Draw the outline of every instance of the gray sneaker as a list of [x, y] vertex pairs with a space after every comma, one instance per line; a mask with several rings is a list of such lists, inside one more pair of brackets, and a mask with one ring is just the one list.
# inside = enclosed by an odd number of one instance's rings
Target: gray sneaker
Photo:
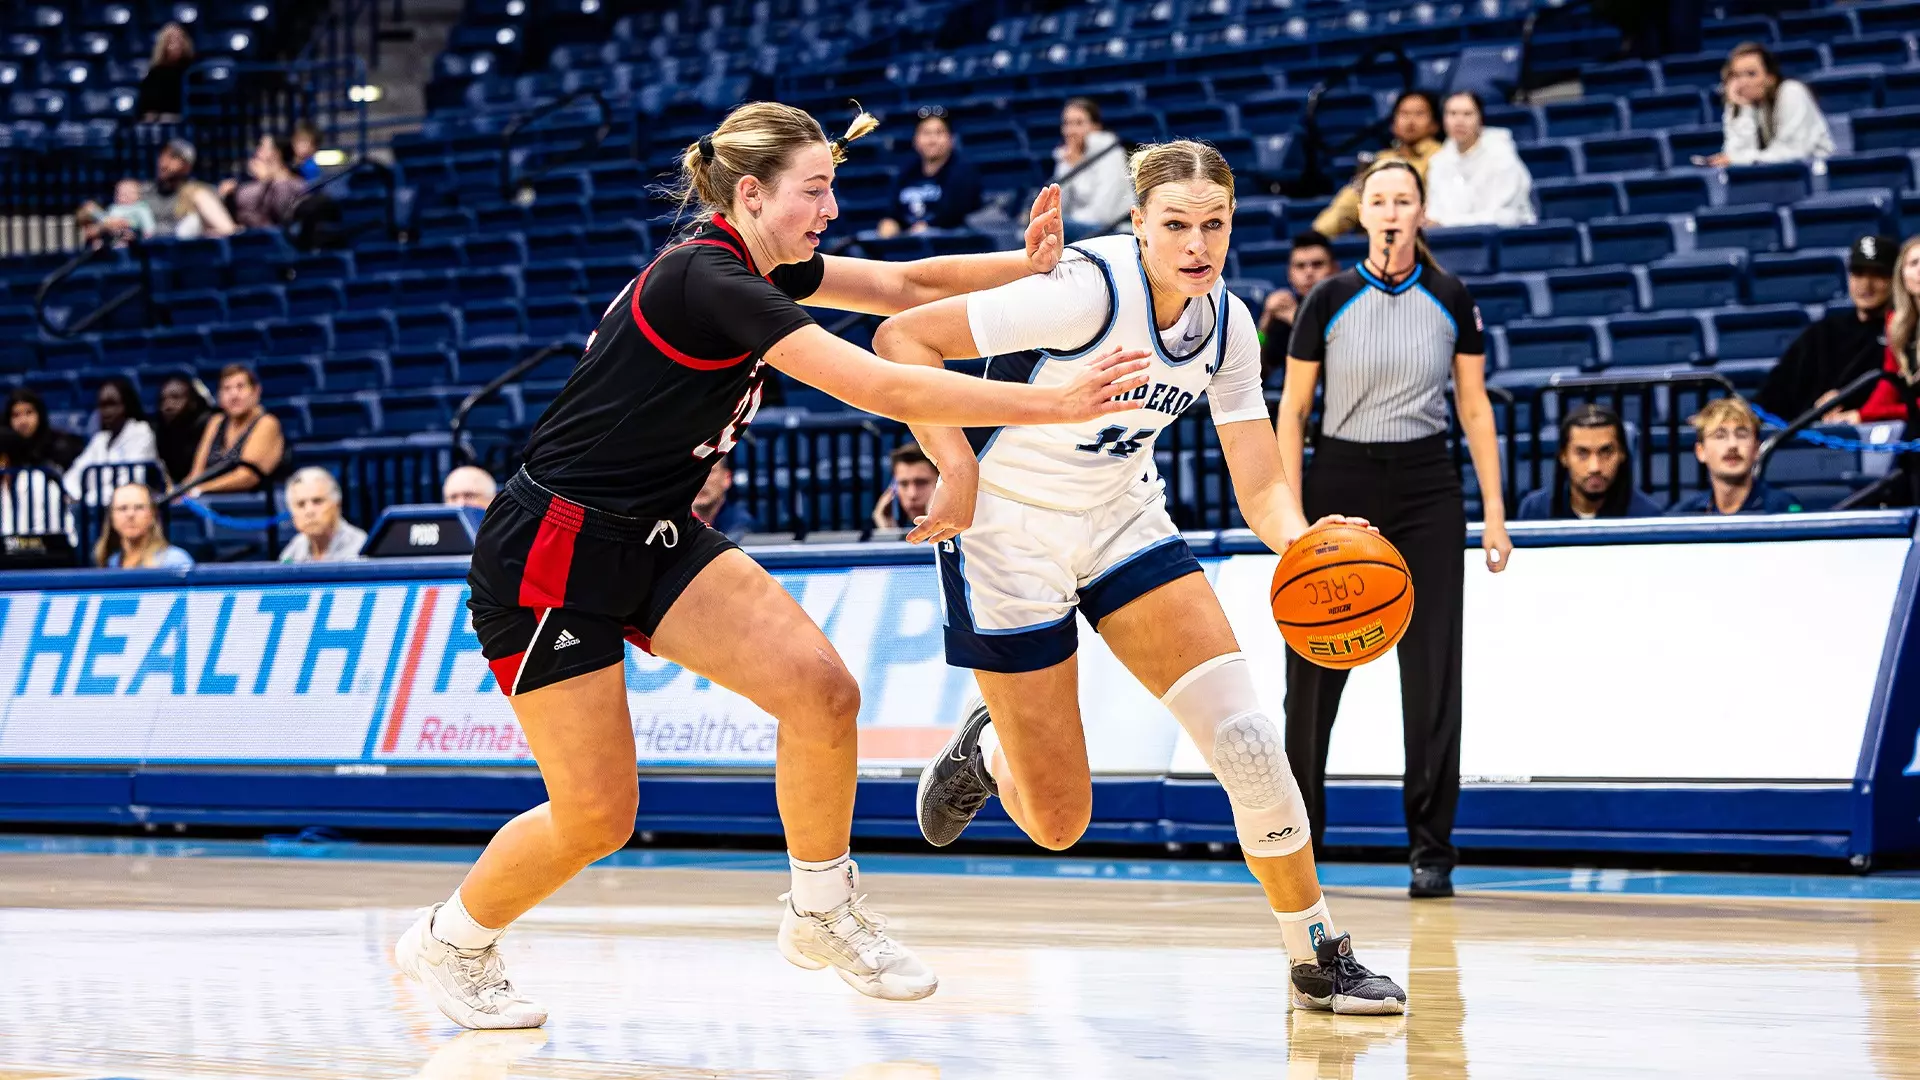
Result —
[[997, 788], [987, 768], [979, 747], [980, 737], [992, 719], [983, 701], [977, 698], [970, 703], [967, 714], [939, 755], [925, 766], [920, 775], [917, 794], [918, 822], [924, 837], [934, 846], [945, 847], [958, 838], [989, 797], [997, 794]]

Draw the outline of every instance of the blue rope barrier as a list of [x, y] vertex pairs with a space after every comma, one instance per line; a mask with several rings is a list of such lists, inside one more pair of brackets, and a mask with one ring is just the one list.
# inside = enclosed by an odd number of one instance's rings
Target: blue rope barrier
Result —
[[289, 513], [283, 512], [273, 517], [237, 518], [220, 513], [191, 498], [182, 498], [178, 504], [210, 525], [237, 531], [260, 531], [290, 523], [291, 517]]
[[[1813, 430], [1803, 430], [1795, 434], [1796, 439], [1812, 445], [1840, 450], [1900, 453], [1920, 451], [1920, 439], [1879, 443], [1873, 443], [1862, 440], [1837, 436]], [[1749, 405], [1764, 425], [1784, 429], [1789, 426], [1789, 422], [1748, 401]]]

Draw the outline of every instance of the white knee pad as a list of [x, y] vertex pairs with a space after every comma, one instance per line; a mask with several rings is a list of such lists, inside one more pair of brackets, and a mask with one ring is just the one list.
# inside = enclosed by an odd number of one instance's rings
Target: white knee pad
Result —
[[1243, 653], [1231, 653], [1203, 662], [1178, 680], [1161, 700], [1186, 730], [1227, 793], [1233, 812], [1238, 836], [1245, 853], [1259, 858], [1291, 855], [1309, 843], [1310, 831], [1306, 808], [1289, 764], [1280, 728], [1260, 708]]

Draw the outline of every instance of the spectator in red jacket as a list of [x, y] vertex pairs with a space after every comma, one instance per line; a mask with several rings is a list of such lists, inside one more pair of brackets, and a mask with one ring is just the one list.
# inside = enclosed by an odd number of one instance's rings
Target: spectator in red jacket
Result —
[[1899, 252], [1893, 304], [1887, 319], [1887, 343], [1883, 367], [1889, 376], [1877, 384], [1871, 396], [1857, 412], [1837, 414], [1840, 422], [1875, 422], [1893, 420], [1907, 420], [1907, 438], [1920, 437], [1920, 416], [1916, 410], [1915, 400], [1920, 394], [1920, 357], [1917, 352], [1916, 322], [1920, 322], [1920, 235], [1907, 240]]

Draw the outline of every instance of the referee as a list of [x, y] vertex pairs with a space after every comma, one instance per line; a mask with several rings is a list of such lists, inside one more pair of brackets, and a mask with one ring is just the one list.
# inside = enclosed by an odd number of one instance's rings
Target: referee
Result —
[[[1406, 767], [1403, 789], [1414, 897], [1449, 896], [1456, 853], [1450, 841], [1459, 790], [1465, 510], [1459, 478], [1448, 449], [1449, 411], [1446, 395], [1450, 376], [1484, 504], [1486, 566], [1495, 573], [1505, 568], [1509, 554], [1495, 428], [1484, 381], [1484, 334], [1477, 308], [1464, 285], [1432, 262], [1419, 238], [1426, 197], [1420, 176], [1402, 161], [1384, 161], [1360, 179], [1360, 221], [1371, 242], [1364, 264], [1320, 283], [1301, 306], [1292, 335], [1277, 425], [1281, 454], [1289, 476], [1301, 476], [1307, 420], [1324, 373], [1324, 408], [1314, 461], [1301, 486], [1306, 520], [1334, 513], [1366, 518], [1400, 550], [1409, 567], [1417, 601], [1399, 646]], [[1286, 748], [1310, 814], [1317, 849], [1325, 828], [1325, 773], [1329, 740], [1348, 672], [1319, 667], [1289, 650], [1287, 657]]]

